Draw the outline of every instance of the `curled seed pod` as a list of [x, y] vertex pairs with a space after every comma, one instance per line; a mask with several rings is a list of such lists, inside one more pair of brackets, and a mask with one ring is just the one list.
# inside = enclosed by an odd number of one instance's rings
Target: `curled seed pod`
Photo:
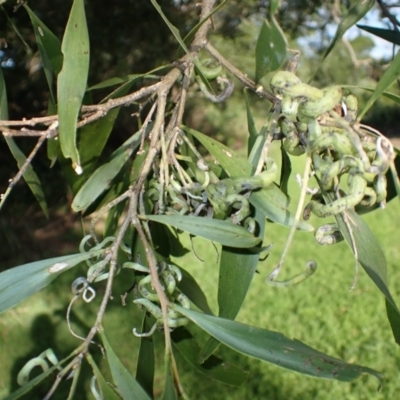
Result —
[[288, 96], [284, 96], [281, 103], [281, 110], [282, 114], [288, 116], [288, 117], [295, 116], [297, 115], [300, 103], [300, 101], [296, 98], [295, 98]]
[[331, 110], [341, 101], [342, 93], [340, 86], [332, 86], [322, 90], [323, 95], [322, 98], [315, 100], [310, 100], [302, 103], [299, 107], [299, 116], [304, 116], [312, 118], [316, 118], [325, 113]]
[[342, 106], [344, 111], [344, 119], [352, 123], [356, 121], [358, 109], [358, 101], [356, 96], [351, 93], [349, 94], [343, 98], [343, 102]]
[[352, 171], [349, 173], [348, 180], [349, 192], [347, 196], [342, 197], [332, 202], [333, 203], [323, 204], [317, 201], [313, 200], [308, 204], [304, 213], [302, 217], [308, 217], [310, 210], [317, 216], [322, 218], [338, 214], [350, 208], [354, 207], [361, 202], [364, 196], [365, 190], [367, 186], [367, 181], [363, 178], [362, 174]]
[[81, 293], [90, 285], [85, 277], [79, 277], [75, 279], [71, 285], [72, 294], [77, 295]]
[[179, 268], [175, 265], [171, 264], [168, 264], [168, 268], [175, 276], [177, 281], [180, 282], [182, 279], [182, 273]]
[[161, 319], [162, 321], [162, 313], [161, 308], [150, 301], [150, 300], [142, 298], [143, 299], [137, 299], [133, 301], [136, 304], [144, 306], [149, 313], [157, 320]]
[[[94, 299], [96, 295], [96, 291], [90, 286], [89, 286], [84, 290], [82, 298], [85, 302], [89, 303]], [[87, 294], [90, 293], [90, 295]]]
[[203, 171], [209, 171], [209, 168], [207, 164], [204, 159], [199, 159], [196, 164], [199, 169]]
[[322, 245], [331, 245], [339, 242], [343, 240], [343, 237], [341, 233], [336, 224], [327, 224], [318, 228], [315, 232], [314, 236], [317, 242]]
[[301, 80], [294, 74], [288, 71], [279, 71], [274, 74], [274, 75], [271, 80], [270, 85], [272, 91], [277, 95], [284, 93], [284, 91], [293, 86], [301, 83]]

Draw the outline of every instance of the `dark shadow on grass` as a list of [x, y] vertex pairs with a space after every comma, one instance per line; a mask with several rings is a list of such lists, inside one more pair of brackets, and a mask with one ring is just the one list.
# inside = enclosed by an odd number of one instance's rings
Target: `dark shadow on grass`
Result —
[[[33, 358], [38, 356], [44, 351], [51, 348], [59, 360], [63, 359], [73, 351], [73, 348], [68, 348], [61, 342], [55, 342], [56, 329], [57, 327], [48, 314], [41, 314], [36, 317], [32, 324], [29, 338], [27, 338], [32, 344], [32, 348], [27, 354], [20, 358], [16, 359], [10, 373], [11, 375], [11, 381], [10, 394], [20, 388], [16, 380], [17, 375], [27, 362]], [[21, 397], [21, 399], [32, 400], [41, 400], [48, 393], [56, 378], [57, 373], [56, 371], [38, 385], [34, 387], [31, 391]], [[86, 394], [85, 387], [93, 375], [91, 369], [86, 362], [83, 362], [75, 394], [73, 398], [79, 400], [90, 400]], [[72, 380], [68, 380], [63, 380], [59, 385], [52, 399], [67, 399]], [[30, 374], [30, 379], [40, 374], [43, 370], [39, 367], [35, 367]], [[95, 351], [93, 357], [97, 363], [102, 357], [100, 351]], [[48, 363], [50, 367], [53, 364]]]

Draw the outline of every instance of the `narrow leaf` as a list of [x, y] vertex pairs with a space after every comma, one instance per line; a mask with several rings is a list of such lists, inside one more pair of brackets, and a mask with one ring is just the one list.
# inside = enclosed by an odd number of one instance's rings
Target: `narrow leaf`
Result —
[[228, 147], [217, 141], [193, 129], [186, 127], [182, 127], [185, 131], [196, 138], [208, 151], [212, 155], [228, 174], [232, 178], [236, 178], [250, 176], [253, 171], [253, 167], [244, 158], [240, 157]]
[[[388, 180], [388, 187], [387, 189], [388, 193], [387, 197], [387, 201], [389, 201], [396, 196], [400, 198], [400, 188], [399, 175], [398, 171], [400, 170], [400, 158], [398, 155], [395, 160], [391, 165], [387, 175], [389, 175]], [[394, 190], [391, 190], [393, 186]]]
[[[400, 96], [390, 92], [384, 91], [381, 94], [382, 96], [387, 98], [393, 101], [398, 104], [400, 104]], [[375, 88], [371, 88], [362, 86], [352, 85], [341, 85], [342, 88], [348, 88], [361, 89], [370, 92], [374, 92], [375, 90]]]
[[172, 376], [169, 358], [169, 354], [165, 354], [163, 358], [167, 358], [167, 360], [165, 360], [165, 367], [164, 372], [165, 382], [164, 391], [162, 396], [162, 400], [178, 400], [178, 397], [175, 388], [174, 381]]
[[385, 302], [388, 320], [389, 320], [394, 338], [396, 343], [400, 346], [400, 323], [399, 312], [388, 299], [385, 299]]
[[[79, 129], [78, 151], [80, 155], [81, 164], [84, 171], [81, 175], [77, 175], [71, 171], [70, 167], [65, 165], [67, 163], [61, 163], [64, 174], [68, 180], [74, 194], [76, 194], [86, 180], [93, 174], [93, 170], [97, 163], [110, 135], [120, 111], [120, 106], [109, 111], [104, 117], [89, 124]], [[131, 84], [126, 84], [121, 88], [109, 97], [113, 99], [116, 95], [121, 96], [125, 95], [131, 87]]]
[[63, 56], [61, 50], [61, 42], [36, 15], [29, 7], [26, 3], [22, 5], [28, 13], [34, 29], [36, 41], [39, 51], [50, 94], [53, 104], [56, 103], [53, 91], [53, 82], [54, 76], [57, 76], [61, 70], [63, 61]]
[[74, 0], [63, 39], [62, 44], [62, 52], [64, 56], [63, 68], [58, 76], [58, 93], [59, 135], [61, 148], [63, 155], [67, 158], [71, 158], [75, 172], [79, 174], [82, 172], [79, 156], [76, 145], [76, 134], [77, 120], [82, 101], [86, 88], [89, 64], [89, 39], [87, 27], [83, 0]]
[[209, 218], [191, 216], [169, 215], [145, 215], [146, 219], [175, 227], [175, 228], [183, 230], [196, 236], [202, 237], [214, 242], [220, 243], [224, 245], [240, 248], [244, 248], [253, 247], [259, 243], [261, 239], [252, 235], [252, 234], [242, 227], [234, 224], [229, 221], [218, 220]]
[[149, 79], [153, 78], [154, 79], [160, 78], [156, 75], [152, 75], [155, 73], [172, 67], [169, 63], [156, 68], [148, 72], [141, 74], [130, 74], [126, 76], [122, 77], [116, 77], [110, 78], [104, 81], [92, 86], [87, 89], [89, 91], [100, 89], [102, 89], [120, 84], [129, 83], [133, 83], [139, 79], [144, 77]]
[[[13, 19], [11, 19], [2, 5], [0, 5], [0, 10], [5, 14], [7, 21], [13, 29], [16, 34], [21, 41], [27, 49], [28, 54], [32, 54], [32, 50], [24, 39], [23, 35], [20, 32], [16, 25], [14, 24]], [[2, 4], [7, 0], [2, 0], [0, 3], [1, 4]], [[3, 25], [4, 27], [4, 22]]]
[[285, 60], [286, 54], [286, 39], [280, 27], [274, 18], [272, 17], [270, 23], [268, 20], [264, 20], [262, 24], [260, 33], [257, 40], [255, 52], [256, 66], [255, 76], [257, 82], [268, 73], [279, 69]]
[[[167, 26], [185, 53], [191, 58], [191, 54], [188, 49], [177, 28], [171, 23], [163, 12], [160, 6], [157, 2], [156, 0], [150, 0], [156, 10], [164, 21]], [[203, 82], [206, 82], [207, 80], [204, 76], [201, 71], [201, 66], [199, 65], [199, 61], [195, 58], [192, 59], [192, 60], [196, 67], [196, 71], [200, 76]]]
[[139, 146], [142, 133], [141, 131], [137, 132], [130, 138], [119, 148], [112, 153], [110, 157], [110, 161], [102, 165], [94, 172], [80, 189], [73, 200], [72, 207], [73, 211], [81, 211], [85, 209], [105, 190], [110, 186], [112, 180], [120, 171], [133, 152]]
[[320, 378], [333, 379], [341, 381], [351, 382], [365, 374], [369, 374], [376, 377], [382, 384], [383, 378], [380, 373], [370, 368], [348, 363], [329, 356], [314, 349], [295, 339], [290, 339], [280, 333], [263, 329], [208, 315], [174, 305], [174, 308], [208, 333], [213, 336], [232, 349], [248, 356], [277, 365], [284, 368], [304, 374]]
[[281, 191], [287, 196], [288, 196], [288, 187], [290, 176], [292, 171], [291, 160], [283, 146], [281, 144], [281, 156], [282, 162], [281, 169], [280, 182], [279, 186]]
[[[294, 215], [286, 209], [287, 205], [289, 204], [289, 200], [277, 186], [272, 185], [269, 187], [252, 193], [249, 200], [251, 204], [262, 212], [265, 216], [267, 218], [276, 223], [289, 227], [293, 226], [295, 219]], [[306, 222], [301, 220], [302, 221], [298, 221], [297, 229], [302, 231], [311, 232], [314, 230], [313, 226]]]
[[[248, 291], [258, 264], [260, 254], [247, 251], [244, 249], [237, 249], [230, 247], [223, 246], [220, 262], [218, 289], [218, 296], [219, 316], [223, 318], [234, 320], [239, 312], [241, 308]], [[198, 357], [201, 364], [213, 354], [220, 344], [213, 336], [204, 345]], [[264, 237], [265, 221], [265, 216], [257, 209], [255, 219], [259, 227], [258, 236], [261, 241]]]
[[[137, 361], [136, 376], [136, 380], [140, 385], [147, 393], [153, 399], [153, 388], [155, 368], [154, 345], [152, 336], [140, 338], [140, 344], [138, 357]], [[141, 332], [149, 332], [151, 328], [149, 321], [149, 317], [144, 312], [143, 317], [142, 328]]]
[[280, 7], [281, 5], [281, 0], [271, 0], [270, 3], [270, 13], [271, 15], [275, 15]]
[[387, 88], [391, 86], [393, 82], [394, 82], [399, 78], [400, 74], [400, 52], [398, 52], [394, 58], [391, 62], [388, 68], [387, 68], [376, 86], [375, 90], [370, 97], [365, 105], [363, 109], [359, 114], [357, 119], [360, 121], [374, 103], [382, 94]]
[[373, 27], [357, 24], [356, 26], [361, 29], [372, 34], [390, 42], [396, 45], [400, 45], [400, 33], [396, 30], [390, 29], [386, 29]]
[[[31, 164], [29, 164], [23, 176], [23, 177], [39, 204], [43, 212], [47, 218], [49, 217], [47, 205], [41, 183]], [[1, 66], [0, 67], [0, 120], [8, 120], [8, 113], [7, 92]], [[5, 136], [5, 140], [13, 156], [17, 162], [19, 169], [23, 166], [26, 160], [26, 157], [16, 144], [13, 138]], [[0, 206], [3, 204], [10, 191], [9, 189], [0, 201]]]
[[353, 246], [355, 245], [357, 259], [364, 269], [367, 274], [385, 297], [387, 313], [395, 340], [400, 346], [400, 312], [390, 292], [387, 281], [386, 260], [378, 241], [362, 218], [356, 214], [353, 210], [346, 210], [346, 221], [341, 213], [335, 217], [341, 232], [350, 248], [354, 252]]
[[[47, 204], [40, 180], [30, 163], [24, 172], [23, 177], [40, 206], [46, 218], [49, 218], [49, 214]], [[26, 157], [16, 144], [12, 137], [5, 137], [5, 140], [13, 156], [17, 162], [19, 169], [23, 166], [26, 160]]]
[[197, 356], [200, 350], [200, 348], [191, 334], [188, 330], [182, 327], [182, 328], [175, 329], [171, 335], [174, 347], [179, 351], [190, 365], [198, 371], [209, 378], [216, 380], [224, 384], [235, 386], [240, 386], [245, 383], [248, 377], [248, 373], [245, 372], [225, 361], [212, 355], [207, 361], [202, 364], [197, 363]]
[[72, 175], [70, 180], [73, 193], [77, 193], [78, 190], [87, 179], [93, 174], [93, 170], [97, 162], [99, 157], [102, 153], [113, 128], [119, 113], [120, 109], [119, 107], [111, 110], [102, 118], [79, 129], [79, 139], [78, 146], [82, 168], [84, 172], [79, 176], [75, 174]]
[[186, 45], [189, 45], [192, 41], [196, 33], [200, 27], [218, 11], [219, 11], [222, 6], [224, 6], [227, 0], [223, 0], [219, 5], [212, 10], [212, 12], [194, 26], [184, 38], [183, 41]]
[[120, 400], [121, 398], [112, 388], [107, 382], [89, 352], [85, 354], [86, 358], [92, 369], [93, 373], [96, 378], [96, 388], [98, 387], [100, 391], [100, 395], [101, 395], [100, 399], [115, 400]]
[[122, 363], [112, 348], [108, 340], [103, 327], [101, 327], [99, 331], [106, 352], [106, 356], [114, 383], [119, 393], [124, 400], [129, 400], [133, 398], [136, 400], [149, 400], [151, 399]]
[[358, 22], [375, 4], [375, 0], [357, 0], [349, 9], [347, 13], [343, 18], [339, 24], [334, 37], [331, 42], [324, 54], [322, 61], [328, 56], [334, 47], [337, 42], [342, 38], [346, 31]]
[[204, 293], [200, 286], [194, 278], [189, 272], [182, 268], [180, 268], [182, 273], [182, 279], [179, 283], [179, 288], [190, 300], [193, 303], [202, 311], [209, 314], [213, 314], [209, 306], [207, 298]]
[[244, 93], [246, 104], [247, 124], [249, 136], [248, 141], [248, 155], [249, 155], [252, 149], [257, 137], [258, 133], [255, 124], [254, 119], [251, 112], [247, 91], [244, 92]]
[[105, 250], [101, 249], [95, 251], [70, 255], [48, 259], [26, 264], [12, 268], [0, 273], [0, 314], [8, 309], [13, 307], [22, 301], [43, 288], [53, 281], [57, 276], [80, 263], [93, 257], [100, 256]]
[[[387, 278], [386, 262], [384, 254], [379, 243], [376, 238], [362, 218], [352, 210], [346, 210], [346, 219], [340, 214], [334, 215], [340, 230], [350, 248], [353, 252], [353, 240], [356, 247], [358, 260], [368, 275], [383, 294], [392, 304], [397, 309], [395, 302], [391, 295], [388, 287]], [[350, 236], [349, 229], [352, 231]]]

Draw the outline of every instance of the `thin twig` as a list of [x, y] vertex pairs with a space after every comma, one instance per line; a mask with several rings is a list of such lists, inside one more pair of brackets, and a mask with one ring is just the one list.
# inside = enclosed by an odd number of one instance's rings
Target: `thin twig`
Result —
[[234, 66], [226, 59], [208, 42], [205, 46], [205, 50], [207, 50], [211, 56], [213, 56], [216, 60], [219, 63], [233, 75], [245, 86], [257, 93], [260, 97], [265, 98], [273, 103], [277, 101], [277, 98], [271, 93], [267, 91], [260, 85], [258, 85], [246, 75], [244, 74], [238, 69]]

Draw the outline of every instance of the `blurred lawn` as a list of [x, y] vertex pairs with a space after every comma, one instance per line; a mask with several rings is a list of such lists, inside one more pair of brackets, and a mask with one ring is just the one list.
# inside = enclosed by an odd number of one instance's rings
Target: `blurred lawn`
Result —
[[[220, 348], [217, 354], [250, 372], [249, 381], [241, 388], [226, 387], [207, 378], [203, 380], [178, 356], [184, 386], [192, 399], [274, 399], [278, 400], [315, 398], [322, 399], [395, 399], [400, 390], [400, 355], [391, 335], [390, 325], [387, 321], [383, 298], [361, 268], [357, 286], [353, 291], [349, 291], [354, 279], [354, 262], [346, 243], [325, 247], [317, 245], [311, 233], [297, 232], [280, 278], [288, 278], [304, 270], [307, 259], [317, 260], [318, 268], [316, 274], [300, 285], [284, 289], [269, 287], [264, 282], [265, 278], [278, 262], [288, 234], [288, 229], [274, 224], [267, 224], [265, 244], [274, 243], [269, 259], [260, 263], [238, 321], [282, 332], [332, 356], [379, 370], [384, 374], [386, 380], [381, 393], [377, 392], [378, 383], [375, 378], [367, 376], [352, 384], [310, 378], [264, 363], [238, 355], [226, 348]], [[70, 285], [74, 278], [83, 274], [83, 268], [79, 271], [75, 269], [63, 275], [50, 286], [15, 308], [0, 316], [0, 399], [16, 388], [16, 374], [26, 362], [51, 346], [60, 359], [74, 349], [80, 342], [69, 334], [65, 320], [66, 307], [71, 296]], [[135, 360], [139, 341], [132, 334], [132, 328], [141, 326], [137, 307], [130, 302], [125, 308], [120, 307], [119, 297], [130, 285], [129, 271], [119, 275], [104, 324], [111, 343], [131, 372], [135, 370]], [[400, 270], [397, 262], [400, 258], [399, 233], [400, 221], [398, 200], [394, 200], [383, 210], [377, 210], [364, 218], [379, 239], [387, 258], [389, 280], [394, 297], [400, 305]], [[195, 237], [194, 248], [205, 262], [201, 262], [190, 253], [176, 262], [195, 276], [209, 297], [212, 308], [216, 311], [216, 289], [218, 280], [217, 255], [210, 243]], [[84, 335], [93, 323], [102, 292], [101, 286], [95, 301], [89, 306], [81, 303], [76, 306], [72, 318], [74, 329]], [[162, 392], [162, 334], [155, 334], [154, 339], [159, 355], [156, 379], [157, 395]], [[90, 399], [88, 392], [89, 368], [85, 368], [75, 399]], [[51, 383], [39, 388], [23, 398], [27, 399], [41, 399]], [[65, 399], [70, 382], [63, 382], [54, 399]], [[94, 345], [95, 359], [104, 367], [105, 363], [99, 350]], [[293, 196], [292, 207], [295, 207], [298, 188], [292, 183]], [[302, 159], [296, 159], [294, 169], [301, 169]], [[314, 217], [310, 222], [317, 227], [323, 222]], [[195, 332], [201, 340], [204, 336], [199, 332]], [[186, 245], [191, 248], [187, 238]]]

